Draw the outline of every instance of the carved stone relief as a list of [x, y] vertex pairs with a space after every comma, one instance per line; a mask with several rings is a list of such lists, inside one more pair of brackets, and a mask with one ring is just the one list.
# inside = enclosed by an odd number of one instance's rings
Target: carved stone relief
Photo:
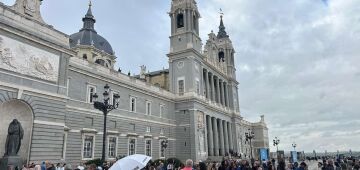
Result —
[[0, 68], [3, 69], [38, 78], [54, 82], [57, 82], [58, 78], [59, 60], [59, 56], [53, 54], [43, 50], [34, 47], [18, 41], [4, 36], [0, 36]]

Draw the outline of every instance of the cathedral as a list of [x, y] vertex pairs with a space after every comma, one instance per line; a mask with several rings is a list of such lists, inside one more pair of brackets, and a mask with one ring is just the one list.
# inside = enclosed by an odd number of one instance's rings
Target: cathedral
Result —
[[[117, 55], [109, 42], [96, 31], [96, 22], [106, 25], [103, 21], [97, 21], [92, 11], [91, 3], [82, 19], [83, 27], [76, 33], [68, 35], [45, 23], [41, 17], [40, 8], [42, 0], [16, 0], [15, 5], [9, 6], [0, 3], [0, 105], [0, 156], [4, 155], [4, 149], [9, 124], [16, 118], [25, 129], [18, 155], [26, 162], [40, 162], [46, 160], [53, 162], [66, 162], [73, 165], [90, 160], [102, 157], [103, 136], [105, 135], [106, 160], [113, 160], [120, 156], [139, 154], [150, 155], [153, 159], [178, 158], [183, 161], [190, 158], [197, 161], [204, 160], [220, 160], [223, 156], [237, 155], [242, 157], [260, 159], [260, 150], [269, 149], [268, 130], [263, 116], [253, 123], [246, 120], [241, 116], [238, 95], [238, 82], [236, 78], [235, 51], [221, 15], [218, 33], [211, 32], [204, 46], [199, 36], [199, 23], [200, 13], [195, 0], [171, 0], [171, 7], [168, 14], [171, 21], [170, 49], [164, 59], [169, 61], [169, 68], [149, 73], [143, 65], [138, 75], [125, 74], [114, 68]], [[99, 96], [99, 101], [103, 99], [104, 85], [111, 87], [105, 98], [113, 105], [118, 102], [118, 107], [107, 114], [106, 129], [108, 133], [104, 133], [104, 113], [94, 108], [95, 96]], [[246, 135], [252, 135], [252, 141]]]

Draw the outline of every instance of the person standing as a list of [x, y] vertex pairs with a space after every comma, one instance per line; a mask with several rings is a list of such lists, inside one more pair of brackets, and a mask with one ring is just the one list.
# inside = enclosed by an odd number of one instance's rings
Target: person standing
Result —
[[181, 170], [193, 170], [193, 161], [191, 159], [189, 159], [187, 160], [186, 161], [185, 167]]
[[42, 162], [41, 169], [42, 170], [46, 170], [46, 166], [45, 162]]

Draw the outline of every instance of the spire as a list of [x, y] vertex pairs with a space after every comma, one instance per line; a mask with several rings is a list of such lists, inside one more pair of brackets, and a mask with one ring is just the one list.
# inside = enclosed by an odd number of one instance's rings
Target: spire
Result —
[[89, 5], [88, 10], [85, 16], [82, 20], [84, 24], [83, 23], [83, 28], [81, 30], [87, 29], [88, 30], [96, 32], [94, 28], [94, 25], [96, 21], [92, 13], [91, 6], [92, 8], [92, 4], [91, 0], [89, 0]]
[[219, 39], [223, 38], [227, 38], [229, 37], [226, 32], [225, 29], [225, 27], [223, 22], [223, 18], [224, 12], [223, 14], [222, 9], [220, 9], [220, 22], [219, 31], [217, 37]]

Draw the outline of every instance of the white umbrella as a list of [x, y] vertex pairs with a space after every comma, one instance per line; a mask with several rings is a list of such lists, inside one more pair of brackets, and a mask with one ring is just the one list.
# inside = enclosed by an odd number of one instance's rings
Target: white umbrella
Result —
[[147, 164], [152, 158], [148, 156], [139, 154], [135, 154], [135, 155], [128, 156], [117, 161], [109, 170], [139, 170], [145, 167]]

